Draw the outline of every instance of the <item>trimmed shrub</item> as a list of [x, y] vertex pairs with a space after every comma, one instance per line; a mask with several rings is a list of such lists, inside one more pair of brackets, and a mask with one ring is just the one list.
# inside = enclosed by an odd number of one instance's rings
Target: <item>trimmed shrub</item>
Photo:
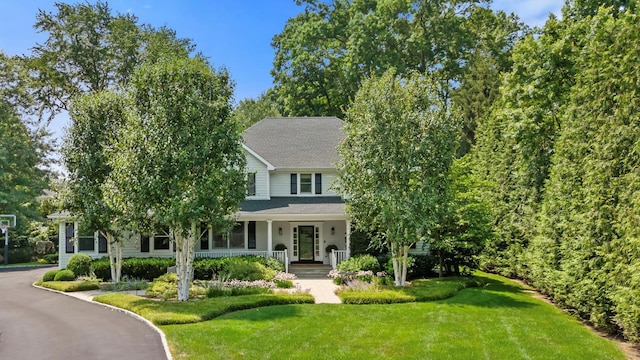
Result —
[[85, 254], [74, 254], [69, 260], [67, 264], [67, 269], [72, 271], [76, 276], [84, 276], [88, 275], [91, 271], [91, 264], [92, 260], [91, 257]]
[[32, 257], [32, 253], [30, 248], [9, 248], [8, 255], [8, 264], [14, 264], [30, 262]]
[[369, 271], [376, 272], [380, 271], [380, 265], [377, 258], [371, 255], [366, 254], [349, 258], [338, 265], [338, 271], [348, 273], [356, 273], [360, 271]]
[[177, 283], [178, 279], [177, 274], [173, 273], [167, 273], [153, 280], [149, 285], [146, 290], [146, 296], [157, 297], [167, 300], [166, 299], [177, 297]]
[[54, 277], [54, 281], [71, 281], [75, 280], [76, 276], [74, 272], [70, 270], [66, 269], [65, 270], [61, 270], [56, 273]]
[[287, 248], [284, 244], [280, 243], [279, 243], [275, 245], [274, 250], [277, 251], [282, 251], [287, 250]]
[[407, 276], [408, 280], [418, 279], [423, 278], [428, 278], [437, 276], [437, 272], [434, 272], [434, 268], [438, 266], [438, 260], [436, 256], [429, 254], [424, 255], [411, 255], [414, 261]]
[[[175, 259], [171, 258], [124, 258], [122, 265], [122, 276], [126, 276], [150, 281], [166, 273], [168, 267], [175, 266]], [[105, 257], [97, 260], [93, 260], [92, 264], [94, 273], [97, 277], [107, 281], [111, 280], [111, 276], [109, 259]]]
[[99, 284], [95, 281], [53, 281], [51, 282], [45, 282], [39, 285], [47, 288], [65, 292], [85, 291], [90, 290], [95, 290], [99, 289]]
[[234, 279], [247, 281], [262, 280], [272, 280], [276, 274], [275, 270], [269, 269], [264, 265], [258, 262], [248, 261], [248, 259], [239, 257], [235, 258], [231, 258], [227, 266], [219, 273], [230, 279]]
[[267, 258], [266, 261], [265, 266], [270, 269], [272, 269], [278, 272], [284, 272], [285, 268], [284, 264], [275, 258]]
[[46, 272], [43, 276], [42, 281], [46, 282], [47, 281], [54, 281], [56, 274], [61, 270], [53, 270]]
[[56, 254], [47, 254], [43, 256], [43, 258], [47, 263], [52, 264], [58, 263], [59, 256], [56, 252]]

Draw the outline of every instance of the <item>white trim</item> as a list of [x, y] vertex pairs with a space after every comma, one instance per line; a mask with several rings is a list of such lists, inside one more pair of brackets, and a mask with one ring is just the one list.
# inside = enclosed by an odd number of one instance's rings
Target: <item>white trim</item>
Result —
[[244, 149], [252, 155], [266, 166], [267, 166], [267, 170], [275, 170], [275, 166], [273, 165], [265, 159], [250, 148], [243, 143], [242, 148]]

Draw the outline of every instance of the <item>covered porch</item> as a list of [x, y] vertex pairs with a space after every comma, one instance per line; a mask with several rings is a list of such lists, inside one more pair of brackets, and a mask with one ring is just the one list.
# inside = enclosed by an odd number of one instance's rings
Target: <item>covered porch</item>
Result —
[[283, 251], [286, 263], [312, 263], [330, 265], [334, 268], [342, 261], [349, 257], [351, 225], [344, 211], [344, 203], [340, 197], [282, 197], [269, 200], [249, 200], [242, 203], [240, 211], [237, 215], [237, 220], [247, 226], [247, 244], [255, 242], [257, 251], [263, 250], [272, 253], [276, 251]]

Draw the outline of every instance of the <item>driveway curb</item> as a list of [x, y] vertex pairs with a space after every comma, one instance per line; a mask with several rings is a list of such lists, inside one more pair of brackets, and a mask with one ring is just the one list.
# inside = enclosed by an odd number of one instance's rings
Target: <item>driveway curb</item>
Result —
[[39, 289], [44, 290], [51, 292], [60, 294], [83, 301], [106, 307], [120, 312], [128, 315], [147, 324], [149, 326], [156, 332], [159, 334], [166, 356], [167, 360], [173, 360], [172, 356], [169, 349], [165, 334], [154, 324], [152, 322], [141, 316], [128, 310], [120, 308], [110, 305], [101, 303], [82, 297], [76, 296], [71, 293], [64, 292], [39, 286], [34, 283], [33, 282], [32, 286]]

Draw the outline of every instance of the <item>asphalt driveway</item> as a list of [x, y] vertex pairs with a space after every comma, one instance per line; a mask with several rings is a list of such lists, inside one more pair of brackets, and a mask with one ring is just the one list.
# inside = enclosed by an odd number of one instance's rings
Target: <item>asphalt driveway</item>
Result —
[[6, 272], [0, 272], [0, 359], [30, 360], [57, 359], [69, 360], [73, 359], [110, 360], [166, 359], [160, 336], [146, 324], [128, 315], [94, 303], [90, 303], [60, 294], [35, 288], [30, 285], [48, 270], [43, 268]]

